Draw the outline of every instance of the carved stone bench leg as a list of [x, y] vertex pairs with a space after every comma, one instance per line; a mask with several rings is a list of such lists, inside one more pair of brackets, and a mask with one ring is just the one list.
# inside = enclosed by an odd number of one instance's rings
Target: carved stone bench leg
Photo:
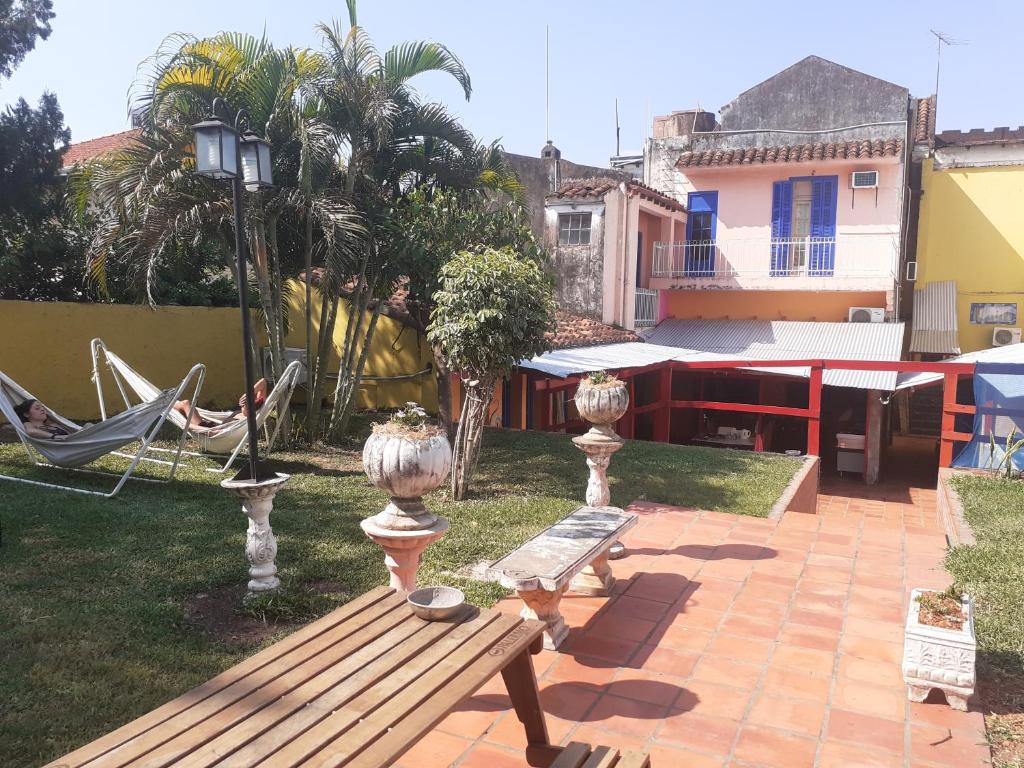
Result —
[[575, 592], [591, 596], [609, 596], [615, 581], [609, 562], [609, 551], [606, 550], [598, 556], [571, 581], [571, 588]]
[[544, 649], [555, 650], [564, 640], [568, 633], [568, 628], [559, 610], [559, 604], [566, 587], [564, 586], [551, 592], [543, 589], [517, 591], [519, 596], [525, 604], [521, 614], [524, 619], [535, 619], [545, 622], [547, 626], [544, 632]]

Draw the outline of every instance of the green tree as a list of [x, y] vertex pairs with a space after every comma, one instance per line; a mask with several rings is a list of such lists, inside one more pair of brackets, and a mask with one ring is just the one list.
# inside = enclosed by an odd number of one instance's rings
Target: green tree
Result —
[[[434, 305], [434, 295], [439, 287], [442, 268], [455, 253], [474, 247], [509, 248], [524, 257], [541, 264], [545, 262], [545, 254], [532, 235], [526, 207], [521, 203], [521, 188], [512, 171], [504, 167], [503, 159], [495, 158], [490, 165], [500, 167], [493, 177], [486, 171], [478, 173], [476, 185], [468, 189], [421, 189], [410, 195], [400, 212], [401, 230], [405, 238], [398, 250], [409, 293], [406, 303], [420, 328], [426, 328]], [[451, 437], [455, 435], [451, 399], [450, 374], [443, 351], [433, 344], [434, 369], [441, 421]]]
[[13, 71], [30, 51], [34, 49], [37, 38], [44, 40], [48, 38], [51, 32], [50, 22], [54, 17], [52, 10], [52, 0], [0, 0], [0, 77], [10, 77]]
[[464, 398], [454, 447], [451, 486], [454, 499], [464, 498], [480, 454], [485, 417], [498, 381], [509, 375], [518, 362], [551, 349], [546, 333], [554, 329], [554, 298], [550, 281], [537, 261], [522, 258], [509, 248], [460, 251], [441, 270], [441, 287], [434, 295], [435, 305], [427, 337], [441, 349], [449, 367], [459, 375], [464, 385]]

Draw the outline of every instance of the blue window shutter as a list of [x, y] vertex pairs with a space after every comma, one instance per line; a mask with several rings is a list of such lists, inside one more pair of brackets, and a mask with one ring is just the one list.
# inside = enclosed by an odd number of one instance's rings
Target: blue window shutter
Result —
[[838, 176], [826, 176], [812, 178], [812, 197], [810, 231], [811, 236], [809, 274], [816, 276], [833, 276], [835, 266], [835, 246]]
[[778, 181], [773, 183], [772, 213], [772, 236], [770, 274], [776, 276], [785, 274], [788, 269], [789, 257], [789, 245], [788, 241], [791, 236], [792, 210], [792, 183], [788, 181]]

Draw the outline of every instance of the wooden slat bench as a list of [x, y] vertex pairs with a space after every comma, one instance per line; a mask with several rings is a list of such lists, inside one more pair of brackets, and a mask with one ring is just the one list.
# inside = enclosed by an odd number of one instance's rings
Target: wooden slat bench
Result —
[[600, 746], [591, 747], [590, 745], [578, 742], [570, 742], [549, 768], [650, 768], [651, 764], [649, 754], [636, 751], [619, 752], [616, 748]]
[[569, 631], [558, 608], [562, 597], [567, 588], [587, 595], [608, 596], [615, 581], [608, 562], [609, 549], [622, 534], [637, 524], [638, 516], [615, 507], [580, 507], [562, 520], [538, 534], [508, 555], [492, 564], [488, 570], [489, 576], [508, 588], [515, 589], [525, 605], [521, 615], [528, 619], [538, 619], [545, 622], [544, 647], [551, 650], [557, 649]]
[[391, 765], [450, 712], [500, 670], [530, 746], [527, 754], [553, 756], [539, 697], [531, 654], [539, 652], [544, 624], [469, 606], [455, 619], [430, 623], [413, 616], [402, 593], [383, 587], [367, 593], [178, 698], [50, 764], [50, 768], [178, 768], [271, 766], [278, 768], [297, 766], [380, 768]]

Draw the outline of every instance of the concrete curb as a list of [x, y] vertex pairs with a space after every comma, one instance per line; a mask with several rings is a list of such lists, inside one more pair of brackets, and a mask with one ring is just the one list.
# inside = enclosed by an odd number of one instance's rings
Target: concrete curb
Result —
[[815, 514], [816, 508], [819, 480], [820, 458], [816, 456], [804, 456], [803, 461], [803, 466], [799, 469], [770, 510], [767, 519], [779, 521], [786, 511]]

